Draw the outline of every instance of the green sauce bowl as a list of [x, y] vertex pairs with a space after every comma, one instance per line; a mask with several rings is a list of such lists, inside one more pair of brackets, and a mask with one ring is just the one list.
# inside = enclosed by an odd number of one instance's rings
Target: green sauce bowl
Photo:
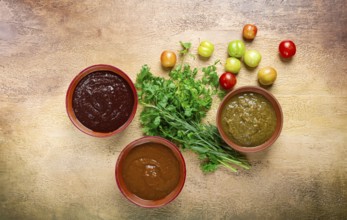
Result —
[[[282, 131], [283, 123], [283, 115], [281, 107], [279, 103], [275, 97], [271, 93], [264, 89], [260, 87], [254, 86], [245, 86], [236, 89], [227, 94], [223, 100], [220, 105], [217, 112], [216, 122], [218, 130], [223, 140], [232, 148], [240, 152], [246, 153], [257, 152], [264, 150], [274, 144], [277, 139]], [[276, 121], [272, 135], [264, 141], [254, 146], [249, 146], [241, 144], [242, 141], [236, 141], [235, 139], [231, 138], [231, 134], [223, 128], [225, 124], [225, 117], [223, 117], [223, 111], [229, 103], [231, 99], [245, 93], [249, 93], [258, 94], [265, 98], [265, 99], [271, 106], [273, 108]], [[248, 122], [247, 126], [248, 125], [253, 125], [253, 122]], [[240, 116], [236, 115], [232, 117], [242, 117], [240, 112]], [[242, 121], [242, 119], [239, 120]]]

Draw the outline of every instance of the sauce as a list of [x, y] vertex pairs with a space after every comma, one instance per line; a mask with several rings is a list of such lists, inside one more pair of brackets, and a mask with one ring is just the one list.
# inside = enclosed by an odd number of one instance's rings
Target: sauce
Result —
[[120, 76], [110, 71], [97, 71], [87, 75], [79, 82], [74, 91], [73, 98], [73, 109], [77, 118], [83, 125], [96, 132], [111, 132], [122, 126], [129, 118], [133, 108], [134, 102], [134, 95], [128, 83]]
[[141, 198], [147, 200], [155, 200], [162, 199], [173, 191], [178, 184], [180, 177], [180, 166], [178, 160], [170, 149], [163, 145], [156, 143], [145, 143], [132, 149], [124, 160], [122, 165], [122, 175], [126, 186], [132, 193]]
[[277, 121], [276, 114], [270, 102], [263, 96], [259, 94], [250, 92], [241, 93], [232, 97], [222, 110], [222, 129], [232, 141], [239, 145], [247, 147], [253, 147], [264, 143], [271, 137], [275, 130]]

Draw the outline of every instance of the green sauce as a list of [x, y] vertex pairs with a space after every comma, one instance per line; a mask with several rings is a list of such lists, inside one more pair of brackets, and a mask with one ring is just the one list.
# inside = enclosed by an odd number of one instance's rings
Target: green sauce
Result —
[[259, 94], [250, 92], [244, 92], [232, 97], [222, 110], [222, 115], [221, 119], [222, 123], [222, 129], [232, 141], [239, 145], [247, 147], [253, 147], [264, 143], [271, 137], [275, 130], [277, 121], [275, 112], [270, 102], [263, 96]]

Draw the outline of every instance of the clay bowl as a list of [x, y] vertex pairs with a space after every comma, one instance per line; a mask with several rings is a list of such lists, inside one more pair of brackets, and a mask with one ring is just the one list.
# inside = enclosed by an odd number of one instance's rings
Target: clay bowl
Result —
[[[186, 176], [186, 167], [184, 159], [180, 151], [177, 146], [176, 146], [171, 142], [163, 138], [155, 136], [148, 136], [136, 140], [132, 142], [125, 147], [120, 154], [116, 163], [115, 174], [116, 181], [119, 189], [126, 199], [127, 199], [131, 202], [141, 207], [148, 208], [156, 208], [161, 207], [166, 205], [175, 199], [180, 193], [184, 185]], [[169, 194], [162, 198], [157, 200], [149, 200], [143, 199], [139, 197], [133, 193], [128, 189], [122, 174], [124, 160], [126, 159], [129, 154], [129, 152], [138, 146], [140, 146], [147, 143], [155, 143], [160, 144], [170, 149], [177, 160], [179, 165], [179, 178], [178, 183], [175, 187]]]
[[[226, 95], [222, 101], [218, 109], [217, 116], [217, 126], [220, 134], [223, 140], [232, 148], [240, 152], [248, 153], [249, 152], [258, 152], [264, 150], [272, 145], [276, 141], [280, 134], [282, 129], [283, 123], [283, 115], [280, 104], [277, 100], [271, 93], [264, 89], [260, 87], [252, 86], [245, 86], [234, 90]], [[263, 96], [270, 102], [272, 106], [275, 111], [277, 121], [274, 133], [272, 135], [266, 142], [257, 146], [252, 147], [248, 147], [242, 146], [236, 143], [229, 138], [222, 128], [222, 121], [221, 117], [222, 111], [230, 99], [236, 95], [244, 92], [248, 92], [257, 93]]]
[[[136, 89], [133, 83], [129, 77], [121, 70], [116, 67], [109, 65], [103, 64], [99, 64], [88, 67], [80, 72], [72, 81], [69, 86], [67, 91], [66, 98], [66, 108], [68, 116], [75, 127], [76, 127], [83, 132], [89, 135], [97, 137], [106, 137], [114, 135], [122, 131], [130, 124], [134, 117], [136, 113], [138, 103], [138, 99]], [[94, 131], [82, 124], [78, 119], [73, 109], [73, 97], [75, 89], [78, 84], [83, 78], [92, 73], [97, 71], [109, 71], [123, 78], [130, 88], [133, 94], [133, 107], [131, 112], [126, 122], [116, 129], [110, 132], [102, 132]]]

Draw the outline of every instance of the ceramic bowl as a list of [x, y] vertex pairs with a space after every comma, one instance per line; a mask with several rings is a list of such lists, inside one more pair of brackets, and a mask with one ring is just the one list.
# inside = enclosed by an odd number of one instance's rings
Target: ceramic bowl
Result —
[[[97, 137], [106, 137], [114, 135], [122, 131], [130, 124], [134, 117], [136, 113], [138, 103], [138, 99], [136, 89], [133, 83], [126, 73], [116, 67], [109, 65], [103, 64], [99, 64], [88, 67], [80, 72], [72, 81], [69, 86], [66, 95], [66, 108], [68, 116], [75, 127], [76, 127], [83, 132], [89, 135]], [[94, 131], [82, 124], [77, 118], [73, 109], [73, 97], [75, 89], [78, 84], [83, 78], [92, 73], [98, 71], [109, 71], [123, 78], [127, 82], [130, 87], [133, 94], [133, 107], [131, 112], [126, 122], [114, 131], [108, 132], [102, 132]]]
[[[218, 109], [217, 114], [216, 125], [217, 123], [218, 130], [223, 140], [232, 148], [240, 152], [248, 153], [249, 152], [256, 152], [264, 150], [272, 145], [276, 141], [280, 134], [282, 129], [283, 123], [283, 115], [281, 107], [279, 103], [275, 97], [271, 93], [264, 89], [260, 87], [252, 86], [245, 86], [234, 90], [227, 94], [221, 103]], [[275, 112], [277, 121], [276, 125], [275, 130], [270, 138], [266, 141], [258, 146], [250, 147], [241, 146], [230, 139], [222, 128], [222, 117], [221, 119], [222, 111], [225, 106], [232, 97], [241, 93], [245, 93], [246, 92], [258, 93], [267, 99], [271, 104]]]
[[[156, 208], [164, 206], [173, 201], [180, 193], [184, 185], [186, 176], [186, 168], [184, 159], [178, 147], [171, 142], [163, 138], [155, 136], [148, 136], [136, 140], [127, 145], [121, 152], [116, 163], [115, 174], [117, 184], [119, 189], [124, 196], [131, 202], [141, 207], [148, 208]], [[123, 178], [122, 171], [123, 167], [123, 163], [129, 154], [130, 151], [138, 146], [142, 145], [147, 143], [155, 143], [160, 144], [170, 149], [176, 158], [179, 164], [179, 172], [180, 174], [178, 182], [176, 186], [168, 195], [161, 199], [155, 200], [148, 200], [140, 198], [129, 190]]]

